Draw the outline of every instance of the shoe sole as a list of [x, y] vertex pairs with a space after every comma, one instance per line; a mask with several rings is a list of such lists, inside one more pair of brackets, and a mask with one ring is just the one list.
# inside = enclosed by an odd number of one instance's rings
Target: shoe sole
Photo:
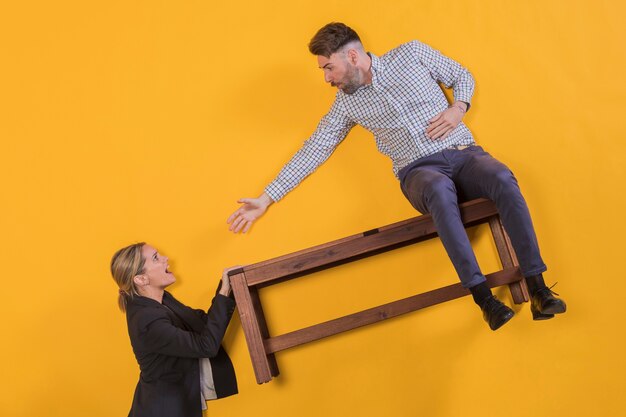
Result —
[[554, 314], [561, 314], [566, 312], [566, 307], [562, 305], [554, 305], [556, 306], [549, 307], [540, 312], [531, 308], [533, 319], [537, 321], [542, 320], [546, 320], [554, 318]]
[[534, 320], [536, 321], [547, 320], [554, 318], [554, 314], [546, 314], [533, 311], [532, 313], [533, 319]]

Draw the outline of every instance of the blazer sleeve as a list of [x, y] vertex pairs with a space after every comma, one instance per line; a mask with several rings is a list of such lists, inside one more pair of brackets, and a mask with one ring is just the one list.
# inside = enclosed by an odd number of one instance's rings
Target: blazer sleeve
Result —
[[[206, 321], [207, 317], [207, 312], [201, 309], [191, 309], [196, 316], [200, 318], [203, 322]], [[215, 291], [215, 296], [217, 297], [222, 286], [222, 282], [220, 279], [218, 286]], [[235, 301], [234, 297], [234, 293], [231, 291], [230, 295], [227, 297], [230, 298], [233, 302]], [[210, 308], [213, 308], [213, 303], [212, 305]]]
[[175, 326], [165, 310], [158, 309], [160, 314], [154, 315], [142, 326], [143, 330], [142, 340], [145, 347], [152, 352], [172, 356], [196, 358], [206, 357], [211, 358], [216, 356], [234, 310], [234, 300], [218, 294], [213, 300], [202, 329], [198, 332], [187, 331]]

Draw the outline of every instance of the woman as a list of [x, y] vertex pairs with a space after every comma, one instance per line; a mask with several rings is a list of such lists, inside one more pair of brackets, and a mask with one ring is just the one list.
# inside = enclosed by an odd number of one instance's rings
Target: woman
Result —
[[230, 283], [225, 270], [217, 293], [207, 313], [189, 308], [178, 301], [165, 289], [177, 280], [169, 270], [168, 259], [147, 243], [138, 243], [119, 250], [113, 257], [111, 263], [111, 273], [119, 288], [119, 308], [126, 313], [129, 334], [134, 353], [141, 371], [129, 417], [201, 417], [207, 400], [225, 397], [237, 393], [237, 385], [233, 366], [227, 354], [220, 345], [236, 304], [230, 296]]

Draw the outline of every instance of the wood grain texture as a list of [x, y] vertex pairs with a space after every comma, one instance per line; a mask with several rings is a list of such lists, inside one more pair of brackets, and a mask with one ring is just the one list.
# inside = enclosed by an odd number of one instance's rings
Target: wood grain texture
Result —
[[[242, 327], [245, 336], [257, 382], [258, 384], [270, 381], [272, 378], [272, 370], [266, 353], [263, 344], [263, 338], [259, 322], [258, 312], [255, 310], [250, 292], [243, 272], [230, 277], [231, 285], [233, 290]], [[264, 316], [261, 320], [265, 321]]]
[[[519, 264], [513, 248], [499, 216], [495, 216], [489, 219], [489, 224], [492, 234], [503, 268], [509, 268], [518, 267]], [[529, 300], [528, 291], [524, 280], [523, 280], [509, 284], [509, 288], [511, 292], [512, 298], [515, 304], [520, 304]]]
[[[434, 224], [430, 215], [424, 215], [379, 228], [377, 233], [362, 233], [265, 261], [243, 267], [249, 286], [263, 284], [268, 285], [279, 278], [284, 279], [298, 276], [359, 259], [403, 246], [432, 238], [437, 236]], [[494, 204], [490, 201], [485, 199], [477, 199], [460, 205], [463, 223], [468, 227], [473, 225], [487, 222], [491, 216], [498, 215]]]
[[[381, 321], [431, 306], [465, 296], [470, 294], [469, 290], [462, 287], [460, 283], [441, 288], [369, 309], [288, 333], [270, 338], [264, 341], [266, 352], [276, 352], [317, 340]], [[487, 275], [487, 281], [490, 288], [519, 281], [522, 277], [518, 268], [510, 268]]]

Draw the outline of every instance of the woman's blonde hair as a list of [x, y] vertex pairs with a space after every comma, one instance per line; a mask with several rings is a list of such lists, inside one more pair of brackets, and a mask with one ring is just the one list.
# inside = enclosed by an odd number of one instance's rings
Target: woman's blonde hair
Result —
[[110, 268], [112, 276], [119, 288], [118, 304], [121, 311], [125, 313], [128, 300], [139, 295], [133, 278], [143, 272], [145, 261], [142, 255], [142, 249], [146, 242], [142, 242], [127, 246], [119, 250], [113, 255]]

